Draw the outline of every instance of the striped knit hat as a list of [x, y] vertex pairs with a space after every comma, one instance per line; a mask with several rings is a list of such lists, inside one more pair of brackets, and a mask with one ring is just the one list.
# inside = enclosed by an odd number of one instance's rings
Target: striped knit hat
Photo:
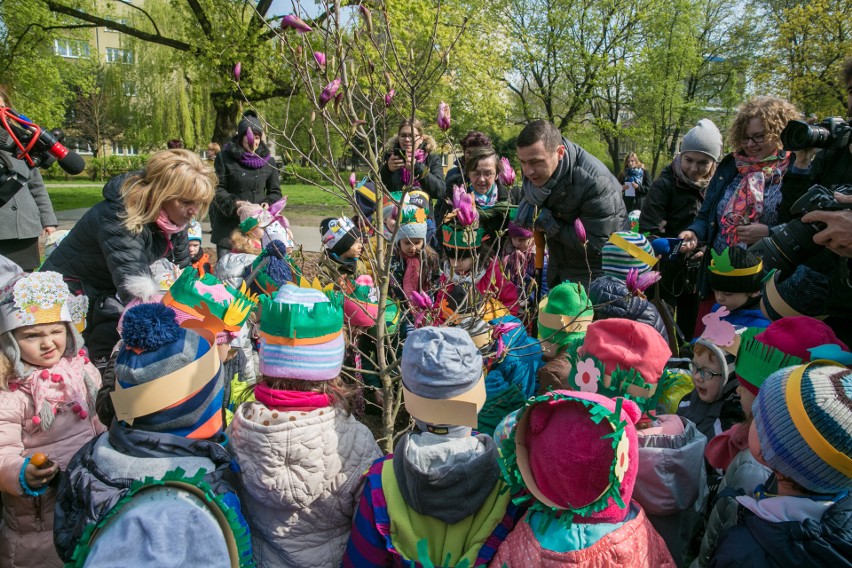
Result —
[[774, 470], [788, 477], [810, 492], [822, 494], [831, 494], [852, 489], [852, 370], [824, 362], [782, 369], [768, 378], [762, 387], [753, 407], [754, 421], [764, 461]]
[[343, 298], [338, 292], [325, 293], [313, 288], [302, 288], [288, 283], [280, 289], [273, 299], [265, 296], [260, 299], [260, 346], [259, 353], [261, 373], [268, 377], [320, 381], [332, 380], [340, 374], [344, 356], [343, 317]]
[[638, 276], [649, 272], [657, 262], [652, 246], [644, 235], [628, 231], [620, 231], [612, 234], [602, 250], [602, 268], [604, 273], [624, 281], [632, 268], [638, 270]]
[[115, 365], [116, 389], [111, 395], [117, 418], [138, 429], [157, 432], [163, 432], [194, 439], [209, 439], [221, 433], [223, 426], [223, 407], [224, 385], [222, 368], [212, 333], [207, 330], [194, 331], [179, 327], [174, 310], [161, 304], [141, 304], [126, 311], [123, 322], [122, 336]]
[[582, 285], [566, 281], [553, 288], [545, 298], [539, 303], [538, 334], [546, 358], [551, 359], [573, 342], [581, 344], [585, 335], [587, 327], [592, 323], [594, 315], [592, 305]]

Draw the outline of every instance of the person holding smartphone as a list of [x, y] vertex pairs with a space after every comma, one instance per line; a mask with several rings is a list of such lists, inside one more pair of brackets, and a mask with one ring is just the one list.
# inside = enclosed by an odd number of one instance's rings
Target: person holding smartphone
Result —
[[435, 140], [430, 136], [424, 135], [421, 122], [417, 119], [401, 121], [397, 135], [389, 140], [387, 145], [389, 149], [381, 170], [381, 178], [387, 190], [392, 192], [401, 191], [406, 187], [420, 188], [428, 194], [431, 200], [442, 199], [445, 191], [445, 179], [441, 159]]

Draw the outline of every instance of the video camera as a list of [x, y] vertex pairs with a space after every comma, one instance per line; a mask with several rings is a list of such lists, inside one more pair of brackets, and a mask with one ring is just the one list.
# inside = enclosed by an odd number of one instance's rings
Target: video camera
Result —
[[[852, 204], [842, 204], [836, 201], [832, 191], [820, 185], [814, 185], [791, 206], [791, 214], [797, 218], [771, 229], [770, 234], [750, 247], [749, 251], [762, 258], [766, 269], [778, 269], [789, 274], [823, 247], [813, 242], [813, 236], [827, 227], [821, 222], [803, 223], [800, 218], [810, 211], [831, 211], [852, 209]], [[837, 186], [834, 191], [846, 195], [852, 195], [852, 185]]]
[[780, 136], [785, 149], [795, 151], [810, 148], [830, 149], [847, 147], [850, 142], [850, 135], [852, 127], [840, 117], [830, 117], [817, 124], [809, 124], [803, 121], [795, 120], [789, 121]]

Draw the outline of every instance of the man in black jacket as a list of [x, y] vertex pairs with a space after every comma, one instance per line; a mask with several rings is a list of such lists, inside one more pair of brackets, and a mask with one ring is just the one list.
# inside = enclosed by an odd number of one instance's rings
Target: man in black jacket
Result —
[[[588, 286], [589, 281], [601, 275], [601, 250], [611, 233], [626, 228], [626, 213], [619, 182], [602, 162], [579, 146], [567, 140], [552, 123], [542, 120], [530, 122], [517, 138], [517, 153], [524, 174], [522, 199], [518, 211], [518, 223], [527, 226], [532, 225], [546, 235], [550, 256], [547, 279], [550, 289], [567, 279]], [[584, 227], [585, 238], [574, 228], [578, 218]]]

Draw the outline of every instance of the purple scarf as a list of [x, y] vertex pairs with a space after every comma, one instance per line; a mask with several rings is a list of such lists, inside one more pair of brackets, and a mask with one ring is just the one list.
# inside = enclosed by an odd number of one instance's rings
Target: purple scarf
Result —
[[244, 152], [239, 160], [240, 164], [250, 169], [259, 169], [268, 163], [271, 158], [271, 154], [263, 158], [252, 152]]

